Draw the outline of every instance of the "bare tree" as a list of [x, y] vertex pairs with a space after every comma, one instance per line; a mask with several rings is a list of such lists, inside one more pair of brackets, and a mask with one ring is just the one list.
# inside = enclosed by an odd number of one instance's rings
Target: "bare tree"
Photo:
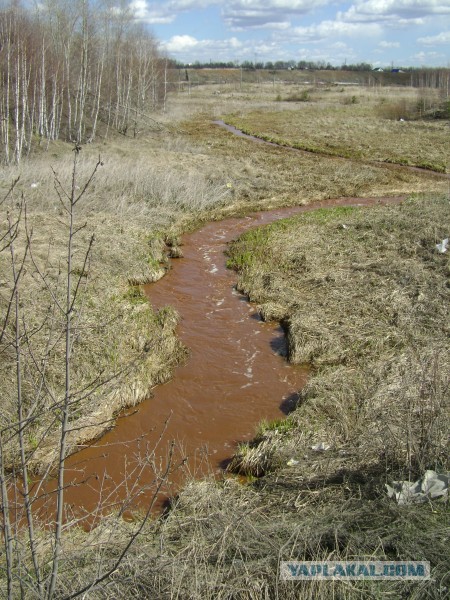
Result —
[[137, 120], [165, 103], [167, 88], [163, 65], [155, 40], [150, 33], [136, 23], [128, 5], [107, 0], [96, 2], [92, 0], [76, 0], [69, 3], [63, 0], [45, 0], [37, 4], [34, 11], [13, 1], [0, 3], [0, 82], [0, 150], [4, 164], [20, 163], [24, 149], [30, 151], [35, 138], [46, 143], [61, 138], [78, 143], [94, 140], [101, 121], [125, 134], [134, 122], [134, 136], [138, 130]]
[[[65, 508], [66, 490], [71, 484], [67, 478], [65, 466], [68, 453], [68, 438], [76, 422], [75, 413], [80, 410], [82, 400], [105, 389], [128, 369], [127, 365], [111, 373], [99, 373], [85, 385], [73, 374], [78, 341], [83, 334], [86, 319], [83, 292], [89, 284], [89, 265], [96, 243], [92, 235], [84, 246], [75, 242], [88, 225], [77, 218], [77, 212], [97, 172], [103, 166], [100, 157], [85, 181], [81, 184], [77, 173], [80, 147], [75, 145], [71, 183], [67, 187], [54, 171], [54, 186], [66, 227], [65, 259], [52, 275], [52, 261], [40, 257], [35, 245], [35, 235], [24, 197], [15, 198], [16, 180], [0, 204], [7, 216], [0, 237], [0, 261], [2, 266], [8, 265], [9, 280], [7, 291], [0, 295], [2, 318], [0, 325], [0, 362], [14, 366], [4, 400], [5, 411], [0, 415], [0, 514], [3, 549], [0, 555], [0, 583], [8, 599], [30, 597], [49, 600], [56, 597], [75, 598], [103, 583], [114, 573], [146, 526], [161, 489], [173, 467], [172, 449], [162, 471], [158, 468], [156, 450], [163, 440], [164, 426], [154, 448], [149, 448], [135, 466], [125, 487], [128, 492], [111, 517], [115, 529], [121, 529], [123, 513], [143, 491], [142, 479], [150, 468], [154, 476], [148, 487], [150, 495], [145, 511], [112, 548], [104, 533], [76, 534], [84, 539], [72, 553], [67, 551], [67, 541], [83, 520], [80, 516], [69, 514]], [[41, 434], [34, 444], [29, 443], [37, 424], [46, 417], [47, 430], [58, 428], [55, 502], [50, 502], [55, 516], [43, 527], [39, 508], [46, 495], [42, 479], [33, 483], [30, 465], [45, 441], [46, 433]], [[38, 319], [32, 319], [23, 304], [23, 292], [29, 282], [27, 271], [37, 280], [49, 304]], [[68, 590], [63, 584], [69, 565], [90, 554], [93, 544], [96, 548], [95, 560], [87, 580]], [[59, 344], [63, 347], [61, 354], [61, 386], [52, 375], [55, 349]], [[110, 503], [112, 492], [106, 492], [91, 516], [95, 517], [111, 510]]]

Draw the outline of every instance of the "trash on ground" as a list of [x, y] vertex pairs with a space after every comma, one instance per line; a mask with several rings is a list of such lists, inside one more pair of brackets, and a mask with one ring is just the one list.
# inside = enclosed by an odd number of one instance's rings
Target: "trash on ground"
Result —
[[323, 442], [321, 442], [311, 447], [312, 450], [318, 452], [326, 451], [326, 450], [330, 449], [330, 445], [327, 444]]
[[396, 500], [398, 504], [403, 505], [403, 504], [422, 503], [435, 498], [444, 497], [448, 495], [448, 486], [450, 473], [438, 474], [431, 470], [427, 470], [422, 478], [415, 482], [405, 481], [394, 481], [391, 486], [386, 483], [387, 492], [388, 496]]
[[441, 252], [442, 254], [446, 252], [448, 247], [449, 238], [444, 238], [441, 243], [437, 244], [436, 243], [436, 248], [440, 254]]

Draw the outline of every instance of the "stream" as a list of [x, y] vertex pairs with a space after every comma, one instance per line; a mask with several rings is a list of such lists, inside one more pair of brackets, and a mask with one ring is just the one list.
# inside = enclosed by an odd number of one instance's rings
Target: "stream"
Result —
[[416, 172], [426, 174], [432, 177], [439, 178], [450, 179], [450, 173], [444, 173], [431, 170], [423, 167], [408, 165], [392, 162], [369, 160], [360, 161], [359, 159], [345, 157], [333, 154], [327, 154], [326, 151], [320, 152], [313, 150], [301, 149], [272, 142], [253, 135], [247, 134], [233, 126], [226, 123], [222, 120], [217, 120], [212, 123], [234, 135], [251, 141], [252, 142], [283, 149], [287, 151], [306, 154], [312, 154], [336, 160], [359, 162], [381, 167], [391, 170]]
[[[189, 478], [220, 475], [238, 443], [253, 438], [258, 422], [283, 417], [294, 407], [299, 391], [306, 381], [309, 368], [289, 364], [286, 360], [285, 336], [279, 324], [262, 322], [256, 307], [235, 289], [236, 273], [226, 268], [225, 250], [228, 242], [250, 228], [266, 224], [305, 211], [340, 205], [366, 205], [400, 200], [387, 198], [361, 199], [346, 198], [326, 201], [312, 205], [279, 209], [210, 223], [193, 233], [183, 237], [183, 258], [172, 260], [170, 269], [164, 278], [145, 287], [145, 293], [156, 310], [170, 303], [182, 315], [177, 333], [189, 350], [188, 361], [176, 368], [172, 380], [156, 388], [152, 396], [136, 407], [120, 415], [115, 426], [98, 440], [66, 459], [65, 507], [67, 520], [87, 519], [91, 524], [112, 508], [127, 517], [136, 508], [144, 509], [153, 501], [156, 514]], [[51, 520], [54, 515], [53, 493], [48, 495], [41, 517]], [[45, 485], [46, 492], [56, 489], [54, 482]]]
[[[80, 520], [91, 525], [112, 509], [130, 519], [135, 509], [146, 510], [149, 504], [156, 515], [189, 479], [208, 475], [216, 477], [222, 474], [238, 443], [253, 439], [258, 422], [282, 418], [293, 409], [308, 375], [308, 368], [287, 363], [284, 332], [278, 323], [266, 323], [261, 320], [256, 306], [235, 289], [237, 273], [226, 269], [226, 244], [249, 229], [303, 212], [334, 206], [362, 206], [398, 202], [404, 198], [339, 198], [307, 205], [266, 211], [210, 223], [193, 233], [183, 236], [183, 259], [172, 259], [169, 272], [158, 282], [145, 286], [145, 293], [156, 310], [170, 304], [179, 312], [181, 319], [177, 333], [190, 352], [186, 363], [177, 367], [170, 381], [155, 388], [154, 393], [138, 406], [120, 414], [114, 427], [98, 439], [66, 459], [65, 521]], [[54, 519], [55, 480], [45, 481], [39, 512], [43, 521], [49, 523]], [[267, 144], [237, 131], [232, 132]]]

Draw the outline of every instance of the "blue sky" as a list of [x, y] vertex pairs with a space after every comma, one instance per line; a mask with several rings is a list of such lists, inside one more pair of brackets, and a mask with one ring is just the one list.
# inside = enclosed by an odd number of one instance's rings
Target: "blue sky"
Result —
[[325, 0], [133, 0], [129, 2], [136, 19], [148, 24], [169, 56], [183, 62], [229, 60], [235, 61], [322, 60], [334, 64], [368, 62], [374, 65], [417, 66], [450, 66], [450, 0], [356, 0], [349, 2]]

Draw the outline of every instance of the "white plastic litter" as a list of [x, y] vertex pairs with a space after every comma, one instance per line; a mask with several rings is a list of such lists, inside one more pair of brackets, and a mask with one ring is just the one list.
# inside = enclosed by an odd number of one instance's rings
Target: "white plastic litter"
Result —
[[287, 462], [287, 466], [295, 466], [299, 464], [299, 461], [292, 458], [288, 461]]
[[318, 452], [322, 452], [327, 450], [330, 449], [330, 445], [327, 444], [323, 442], [321, 442], [311, 447], [312, 450]]
[[437, 244], [436, 243], [436, 248], [440, 254], [441, 252], [442, 254], [446, 252], [448, 247], [449, 238], [444, 238], [441, 243]]
[[31, 184], [30, 187], [33, 188], [37, 188], [39, 186], [39, 182], [35, 182]]
[[405, 481], [393, 481], [392, 486], [386, 485], [388, 496], [396, 500], [399, 505], [417, 503], [422, 503], [435, 498], [444, 497], [448, 495], [448, 489], [450, 473], [438, 474], [431, 470], [427, 470], [422, 478], [415, 482]]

